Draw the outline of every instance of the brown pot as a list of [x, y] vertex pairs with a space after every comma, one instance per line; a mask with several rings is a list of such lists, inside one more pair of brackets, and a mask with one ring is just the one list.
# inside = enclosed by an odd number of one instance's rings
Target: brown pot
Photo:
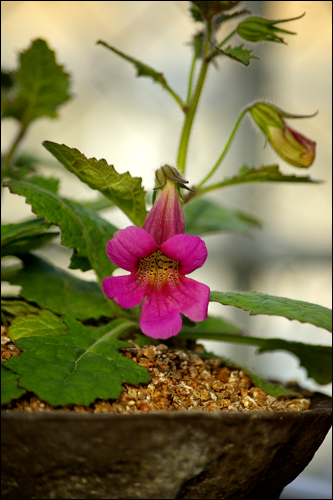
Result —
[[126, 499], [193, 499], [197, 498], [260, 499], [278, 499], [284, 487], [296, 478], [310, 462], [331, 427], [332, 399], [317, 393], [313, 398], [310, 410], [303, 412], [199, 412], [193, 411], [157, 412], [137, 415], [81, 414], [58, 412], [41, 412], [31, 413], [15, 411], [2, 411], [2, 498], [67, 499], [71, 498]]

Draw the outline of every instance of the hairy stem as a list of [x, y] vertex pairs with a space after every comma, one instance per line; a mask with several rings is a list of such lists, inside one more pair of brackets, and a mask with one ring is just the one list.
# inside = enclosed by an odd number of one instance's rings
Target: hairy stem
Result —
[[187, 154], [190, 136], [194, 119], [201, 94], [209, 64], [210, 61], [205, 58], [209, 52], [209, 39], [211, 35], [211, 22], [207, 20], [204, 46], [204, 50], [201, 68], [196, 87], [192, 99], [187, 107], [183, 126], [179, 144], [177, 159], [177, 166], [182, 174], [185, 174]]

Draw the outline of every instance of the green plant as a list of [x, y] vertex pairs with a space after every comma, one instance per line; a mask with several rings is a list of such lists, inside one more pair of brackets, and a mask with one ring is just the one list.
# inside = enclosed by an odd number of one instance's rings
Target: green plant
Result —
[[[26, 221], [2, 226], [2, 256], [17, 256], [22, 265], [3, 269], [3, 279], [22, 288], [18, 299], [3, 298], [2, 317], [10, 337], [24, 353], [5, 362], [2, 367], [3, 377], [2, 403], [6, 403], [30, 390], [53, 405], [82, 404], [87, 405], [96, 399], [117, 398], [122, 390], [121, 382], [137, 383], [150, 381], [147, 370], [122, 356], [116, 351], [132, 338], [140, 344], [156, 342], [142, 333], [139, 322], [141, 310], [138, 304], [128, 310], [106, 297], [102, 290], [103, 281], [109, 278], [118, 266], [109, 259], [105, 249], [117, 228], [98, 215], [101, 208], [117, 206], [126, 214], [135, 226], [141, 228], [147, 218], [146, 195], [140, 178], [132, 177], [128, 172], [120, 174], [104, 160], [88, 159], [77, 149], [47, 141], [42, 144], [64, 167], [81, 181], [100, 193], [98, 201], [92, 204], [79, 203], [58, 194], [58, 179], [34, 175], [34, 165], [40, 160], [19, 152], [19, 146], [34, 121], [42, 117], [56, 117], [58, 108], [71, 98], [69, 76], [58, 63], [45, 40], [33, 40], [30, 47], [21, 53], [17, 70], [2, 73], [2, 116], [15, 118], [20, 129], [2, 160], [2, 183], [13, 193], [23, 196], [37, 216]], [[276, 26], [289, 20], [272, 21], [250, 15], [248, 9], [238, 9], [239, 2], [191, 2], [191, 16], [200, 28], [191, 40], [192, 50], [187, 94], [184, 99], [171, 89], [163, 74], [103, 41], [96, 42], [135, 66], [138, 77], [148, 77], [167, 91], [179, 107], [184, 119], [179, 141], [174, 182], [183, 201], [187, 234], [203, 236], [211, 231], [230, 231], [248, 234], [261, 222], [247, 214], [223, 207], [212, 201], [206, 194], [227, 186], [255, 182], [316, 183], [309, 176], [287, 175], [281, 172], [278, 165], [265, 165], [255, 168], [244, 164], [235, 175], [215, 184], [209, 184], [211, 176], [221, 166], [244, 115], [251, 116], [277, 154], [293, 166], [307, 169], [315, 158], [315, 143], [290, 127], [285, 119], [305, 117], [289, 114], [267, 102], [257, 102], [243, 109], [217, 159], [200, 182], [185, 193], [180, 191], [187, 186], [181, 179], [192, 175], [186, 168], [189, 142], [198, 105], [209, 66], [226, 57], [246, 66], [257, 56], [243, 45], [247, 41], [284, 43], [281, 34], [293, 34]], [[264, 339], [244, 334], [240, 327], [222, 318], [209, 317], [196, 325], [184, 318], [181, 330], [174, 340], [191, 345], [201, 339], [217, 340], [257, 346], [260, 352], [279, 350], [289, 351], [297, 356], [310, 377], [322, 385], [331, 382], [331, 347], [277, 339]], [[209, 300], [244, 309], [252, 314], [277, 315], [313, 324], [331, 331], [331, 311], [319, 305], [253, 292], [211, 292]], [[73, 250], [69, 268], [83, 271], [92, 270], [96, 273], [96, 283], [75, 278], [32, 252], [57, 236], [61, 231], [61, 244]], [[221, 27], [227, 28], [229, 20], [242, 18], [236, 29], [219, 41]], [[257, 383], [276, 396], [284, 394], [286, 390], [270, 385], [256, 376]], [[233, 47], [230, 42], [236, 34], [246, 41]], [[156, 189], [165, 186], [157, 177]], [[195, 70], [199, 66], [197, 79]]]

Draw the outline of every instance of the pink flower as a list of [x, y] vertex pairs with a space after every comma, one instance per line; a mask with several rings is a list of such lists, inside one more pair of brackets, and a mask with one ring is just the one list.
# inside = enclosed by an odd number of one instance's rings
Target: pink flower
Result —
[[116, 265], [130, 272], [130, 275], [105, 278], [103, 282], [104, 293], [122, 307], [127, 309], [136, 306], [144, 300], [140, 320], [141, 331], [150, 337], [166, 339], [179, 333], [182, 326], [181, 312], [195, 322], [206, 320], [210, 292], [209, 287], [185, 276], [203, 265], [207, 257], [207, 251], [204, 241], [197, 236], [184, 234], [184, 219], [175, 183], [167, 179], [142, 228], [131, 226], [116, 232], [107, 245], [107, 255]]

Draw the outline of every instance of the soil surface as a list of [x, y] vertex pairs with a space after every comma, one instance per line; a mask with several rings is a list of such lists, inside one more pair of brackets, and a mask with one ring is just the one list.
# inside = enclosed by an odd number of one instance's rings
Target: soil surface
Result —
[[[124, 355], [139, 364], [147, 368], [151, 377], [151, 383], [134, 385], [123, 383], [124, 390], [118, 400], [97, 400], [89, 406], [70, 405], [65, 407], [55, 407], [41, 400], [32, 393], [27, 393], [20, 398], [1, 408], [6, 410], [26, 411], [31, 412], [57, 410], [65, 412], [88, 413], [106, 413], [131, 414], [165, 410], [174, 411], [183, 410], [222, 411], [244, 412], [249, 411], [267, 411], [271, 412], [290, 411], [304, 411], [309, 409], [311, 392], [302, 391], [304, 397], [283, 396], [277, 399], [260, 388], [254, 385], [249, 375], [243, 371], [234, 369], [224, 365], [221, 359], [203, 359], [197, 354], [178, 349], [172, 349], [163, 344], [156, 346], [149, 345], [141, 347], [130, 341], [134, 346], [118, 350]], [[19, 356], [21, 351], [9, 338], [6, 334], [6, 330], [2, 327], [2, 339], [1, 354], [2, 360], [6, 360], [13, 356]]]

